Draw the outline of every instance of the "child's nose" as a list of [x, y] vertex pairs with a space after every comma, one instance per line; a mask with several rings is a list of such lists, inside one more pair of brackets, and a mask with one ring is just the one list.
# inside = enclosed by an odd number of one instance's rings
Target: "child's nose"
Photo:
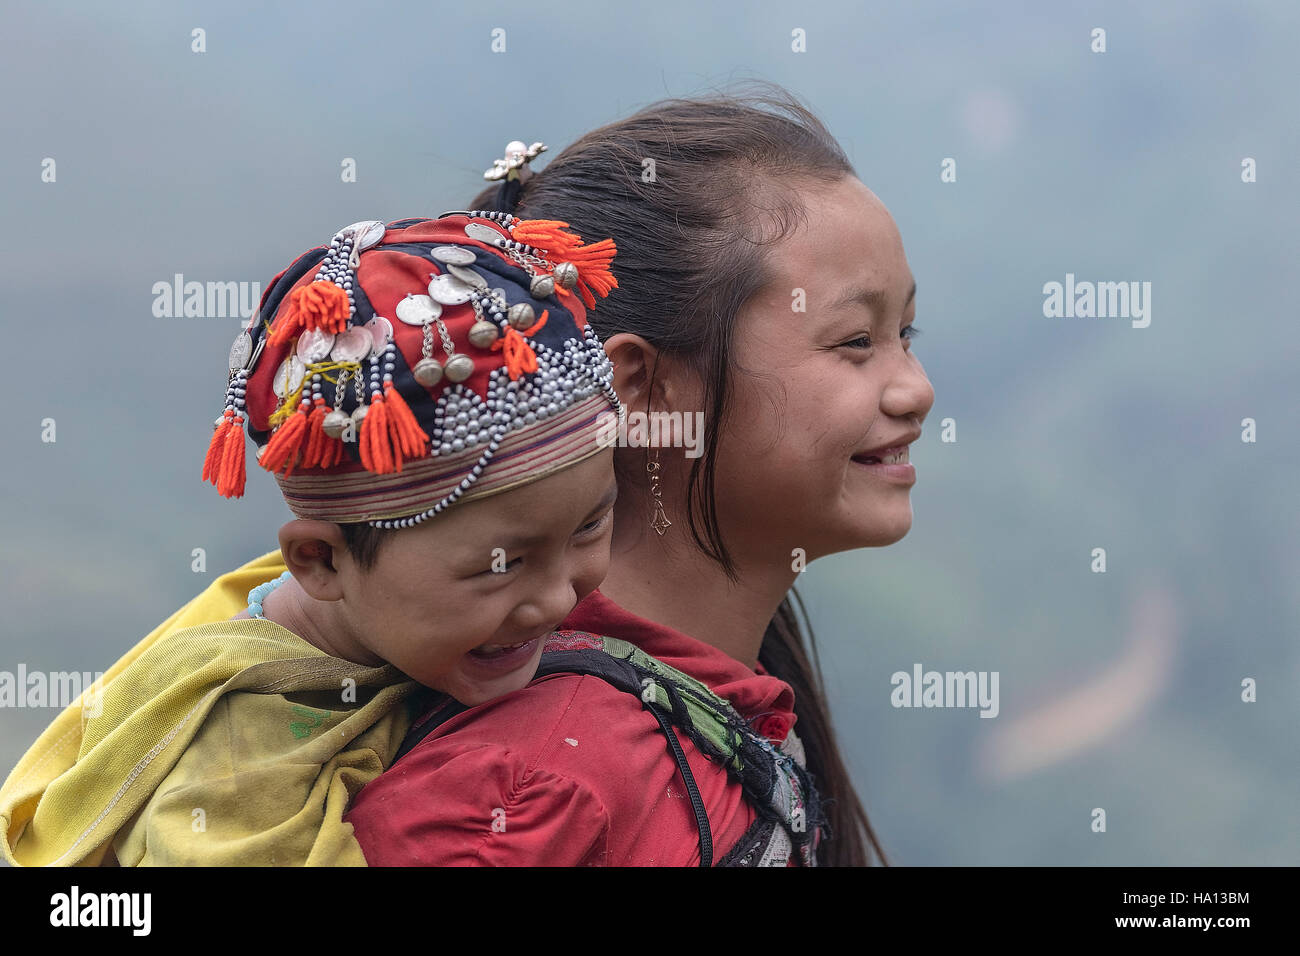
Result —
[[571, 581], [566, 579], [536, 592], [523, 604], [517, 610], [516, 617], [520, 627], [526, 630], [532, 630], [547, 627], [553, 628], [569, 614], [577, 602], [577, 596]]

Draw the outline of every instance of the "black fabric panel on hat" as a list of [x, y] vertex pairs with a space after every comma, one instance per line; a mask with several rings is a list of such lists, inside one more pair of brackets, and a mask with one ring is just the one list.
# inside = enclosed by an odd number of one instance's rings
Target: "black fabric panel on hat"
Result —
[[392, 229], [396, 229], [405, 228], [423, 222], [429, 221], [429, 217], [418, 217], [408, 219], [398, 220], [387, 224], [387, 228]]

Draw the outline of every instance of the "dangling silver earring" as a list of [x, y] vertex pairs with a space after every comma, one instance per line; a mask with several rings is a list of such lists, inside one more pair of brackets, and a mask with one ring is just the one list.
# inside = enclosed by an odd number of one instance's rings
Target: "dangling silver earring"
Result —
[[666, 516], [662, 499], [662, 490], [660, 486], [660, 475], [659, 449], [656, 444], [653, 453], [653, 458], [647, 461], [647, 470], [650, 476], [651, 492], [654, 502], [650, 525], [661, 537], [665, 534], [667, 529], [672, 523]]

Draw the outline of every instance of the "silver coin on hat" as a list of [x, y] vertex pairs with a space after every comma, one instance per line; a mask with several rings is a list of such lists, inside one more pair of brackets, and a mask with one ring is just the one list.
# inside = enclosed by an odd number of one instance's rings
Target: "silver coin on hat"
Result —
[[342, 232], [353, 237], [354, 241], [354, 247], [359, 251], [373, 247], [380, 242], [386, 230], [385, 224], [381, 221], [360, 221], [343, 228]]
[[275, 375], [273, 381], [273, 390], [277, 397], [283, 400], [298, 390], [305, 378], [306, 368], [301, 359], [296, 354], [292, 354], [283, 360]]
[[463, 266], [470, 265], [476, 261], [476, 255], [469, 249], [463, 246], [444, 245], [433, 248], [430, 252], [431, 257], [445, 264]]
[[396, 317], [405, 324], [416, 326], [422, 326], [428, 324], [441, 315], [441, 307], [438, 302], [429, 296], [408, 293], [407, 297], [397, 303], [395, 310]]
[[393, 328], [391, 323], [386, 317], [376, 316], [366, 323], [363, 327], [372, 336], [372, 344], [369, 357], [376, 358], [383, 354], [388, 344], [393, 338]]
[[474, 270], [459, 265], [449, 264], [446, 271], [467, 285], [480, 291], [485, 291], [489, 288], [487, 281]]
[[239, 333], [232, 345], [229, 355], [229, 368], [232, 372], [247, 369], [253, 350], [253, 345], [251, 337], [247, 331]]
[[464, 230], [468, 238], [496, 246], [500, 244], [504, 239], [501, 233], [495, 229], [481, 222], [470, 222], [465, 225]]
[[322, 361], [329, 356], [335, 340], [335, 335], [320, 329], [310, 329], [303, 332], [298, 338], [295, 350], [296, 356], [306, 364], [310, 364]]
[[330, 356], [335, 362], [358, 363], [370, 355], [374, 346], [374, 340], [371, 334], [366, 328], [352, 325], [336, 336]]
[[454, 276], [449, 274], [435, 275], [431, 280], [428, 287], [429, 295], [432, 299], [444, 305], [458, 305], [469, 301], [472, 296], [472, 287]]

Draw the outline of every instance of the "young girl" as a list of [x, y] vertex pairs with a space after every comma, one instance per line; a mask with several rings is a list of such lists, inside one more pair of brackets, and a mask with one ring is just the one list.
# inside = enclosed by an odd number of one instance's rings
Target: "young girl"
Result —
[[[338, 232], [328, 246], [307, 252], [273, 280], [253, 321], [232, 347], [225, 408], [213, 435], [202, 473], [228, 498], [244, 493], [246, 421], [263, 468], [274, 473], [294, 518], [279, 530], [280, 550], [222, 578], [123, 657], [106, 675], [106, 685], [58, 717], [0, 788], [4, 856], [14, 865], [365, 863], [343, 813], [350, 797], [388, 765], [416, 711], [415, 691], [427, 686], [474, 706], [521, 689], [532, 679], [547, 635], [606, 573], [615, 489], [611, 451], [597, 440], [602, 421], [618, 407], [609, 363], [586, 319], [586, 309], [614, 288], [612, 241], [587, 244], [560, 224], [448, 213], [439, 219], [357, 223]], [[248, 607], [232, 617], [229, 601], [242, 592]]]

